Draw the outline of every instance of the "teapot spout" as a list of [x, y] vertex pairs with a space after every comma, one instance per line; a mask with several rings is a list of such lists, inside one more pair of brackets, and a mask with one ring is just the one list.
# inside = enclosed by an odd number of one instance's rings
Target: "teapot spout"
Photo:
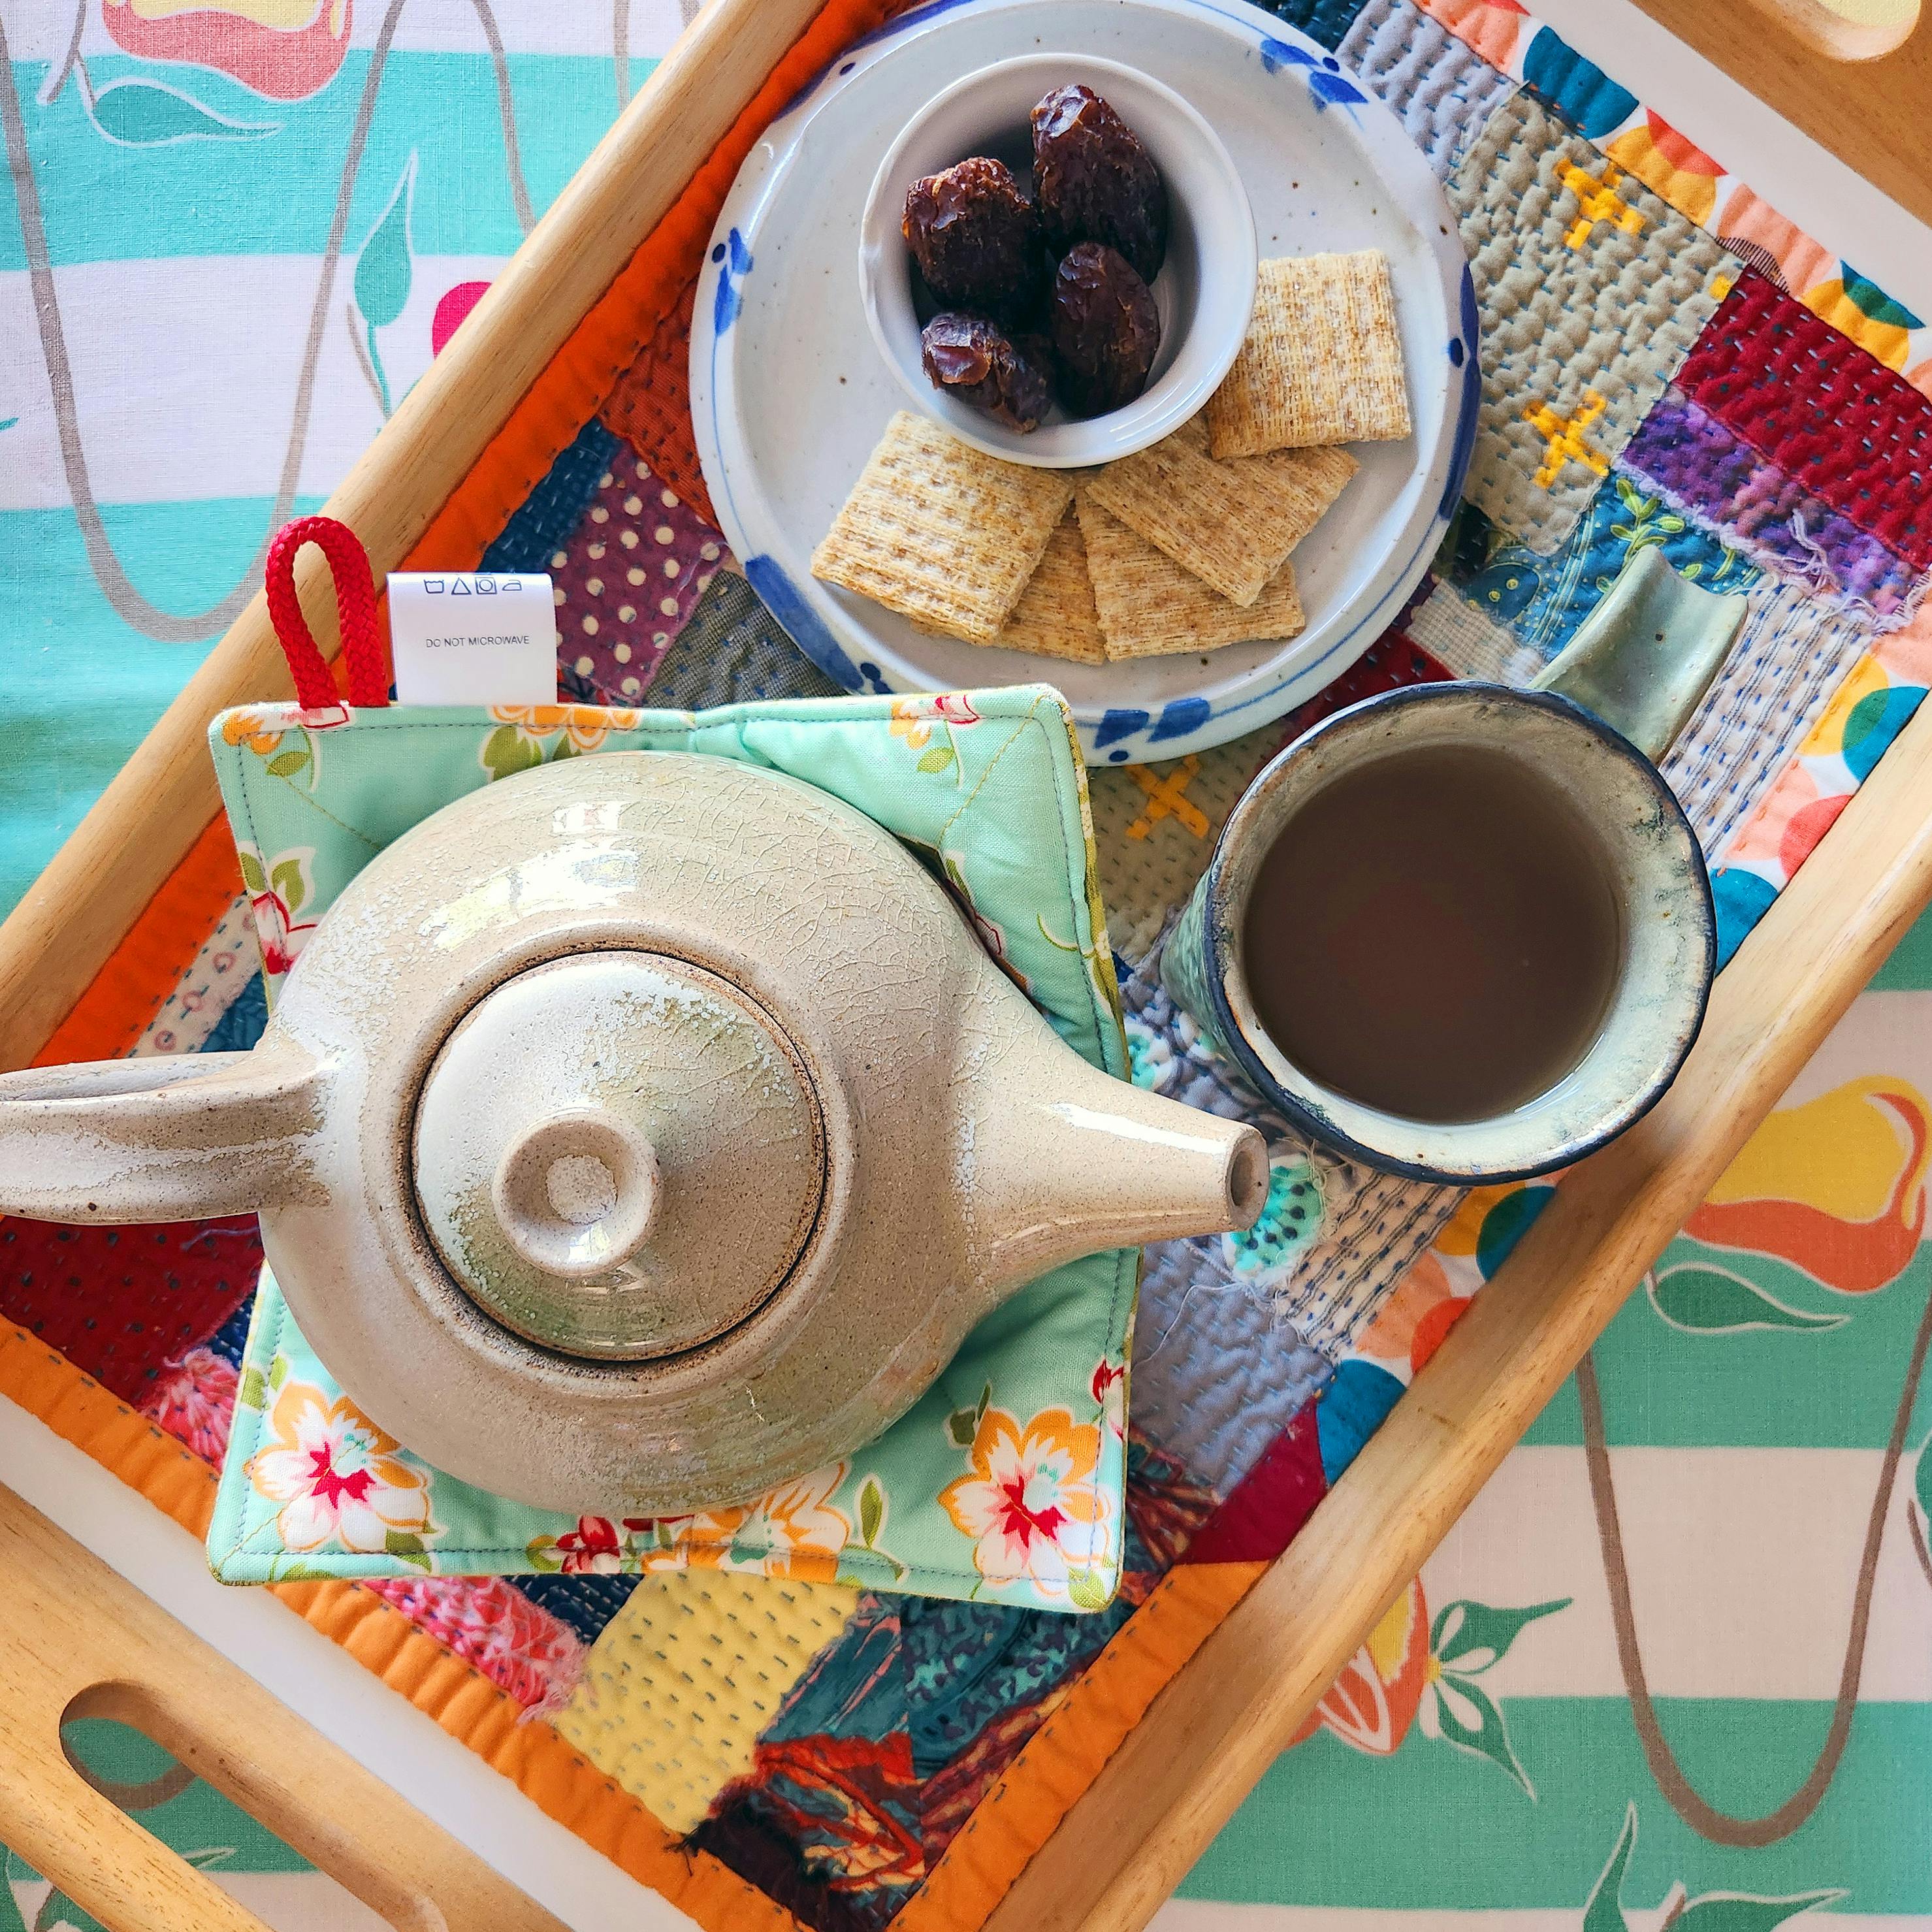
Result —
[[1070, 1260], [1099, 1250], [1252, 1227], [1265, 1204], [1270, 1178], [1265, 1144], [1256, 1129], [1162, 1099], [1093, 1067], [1041, 1024], [1031, 1051], [981, 1064], [976, 1082], [968, 1233], [988, 1287], [1001, 1292]]
[[316, 1197], [302, 1142], [318, 1123], [322, 1069], [307, 1055], [284, 1045], [266, 1044], [251, 1051], [118, 1060], [27, 1070], [0, 1075], [0, 1214], [74, 1224], [142, 1222], [228, 1216]]

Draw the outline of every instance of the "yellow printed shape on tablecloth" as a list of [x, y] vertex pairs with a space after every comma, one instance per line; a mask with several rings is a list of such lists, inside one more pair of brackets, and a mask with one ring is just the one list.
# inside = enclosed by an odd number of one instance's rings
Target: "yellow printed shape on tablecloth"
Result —
[[1916, 1254], [1928, 1218], [1924, 1180], [1932, 1150], [1932, 1103], [1910, 1082], [1893, 1075], [1856, 1078], [1798, 1105], [1779, 1108], [1768, 1114], [1687, 1222], [1686, 1232], [1710, 1246], [1776, 1256], [1838, 1293], [1869, 1294], [1895, 1281]]
[[1604, 150], [1610, 159], [1642, 181], [1688, 218], [1708, 230], [1715, 212], [1718, 182], [1724, 172], [1720, 164], [1652, 112], [1646, 110], [1642, 121], [1626, 129], [1607, 142]]
[[844, 1629], [858, 1600], [856, 1589], [832, 1584], [811, 1585], [706, 1569], [647, 1574], [591, 1648], [578, 1688], [555, 1724], [560, 1733], [674, 1832], [689, 1832], [703, 1822], [719, 1792], [753, 1768], [755, 1742], [812, 1661]]

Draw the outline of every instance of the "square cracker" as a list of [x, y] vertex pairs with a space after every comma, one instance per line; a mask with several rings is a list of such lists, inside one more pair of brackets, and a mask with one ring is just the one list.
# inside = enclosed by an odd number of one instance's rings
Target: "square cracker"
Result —
[[925, 417], [902, 411], [895, 416], [811, 562], [814, 576], [867, 597], [919, 622], [976, 643], [992, 643], [1025, 586], [1072, 497], [1073, 480], [1064, 472], [1007, 464], [966, 445]]
[[1108, 661], [1105, 640], [1100, 623], [1081, 527], [1070, 505], [1049, 540], [1043, 555], [994, 643], [1004, 647], [1081, 663], [1098, 664]]
[[1354, 459], [1339, 448], [1287, 450], [1218, 464], [1208, 455], [1208, 429], [1196, 418], [1156, 444], [1106, 466], [1085, 480], [1081, 488], [1094, 502], [1238, 606], [1252, 605], [1291, 552], [1329, 508], [1358, 467]]
[[1228, 375], [1206, 406], [1214, 457], [1219, 460], [1294, 447], [1406, 437], [1412, 429], [1402, 355], [1386, 258], [1378, 250], [1269, 260], [1260, 264], [1255, 309], [1246, 340]]
[[1285, 562], [1254, 604], [1240, 607], [1222, 597], [1111, 514], [1082, 489], [1076, 501], [1097, 608], [1110, 661], [1180, 653], [1261, 638], [1282, 639], [1298, 634], [1306, 621], [1297, 592], [1292, 562]]

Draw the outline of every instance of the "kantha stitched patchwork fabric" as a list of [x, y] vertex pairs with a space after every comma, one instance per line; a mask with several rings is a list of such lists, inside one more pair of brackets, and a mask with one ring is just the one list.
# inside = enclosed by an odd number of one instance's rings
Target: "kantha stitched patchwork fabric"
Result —
[[1448, 183], [1475, 282], [1479, 308], [1483, 395], [1466, 494], [1491, 520], [1544, 555], [1559, 545], [1699, 335], [1736, 271], [1725, 250], [1640, 184], [1624, 178], [1528, 93], [1519, 93], [1494, 112]]
[[1615, 80], [1586, 62], [1516, 0], [1418, 0], [1424, 10], [1502, 75], [1534, 88], [1582, 136], [1741, 257], [1750, 261], [1817, 316], [1924, 392], [1932, 394], [1932, 328], [1874, 281], [1805, 233], [1766, 202], [1719, 159], [1702, 151]]
[[[1376, 690], [1451, 675], [1526, 681], [1572, 635], [1637, 550], [1654, 547], [1692, 581], [1743, 591], [1748, 620], [1736, 650], [1665, 766], [1709, 853], [1726, 954], [1748, 934], [1932, 685], [1924, 399], [1932, 339], [1916, 318], [1508, 0], [1279, 0], [1283, 35], [1304, 30], [1401, 118], [1453, 186], [1484, 302], [1486, 383], [1470, 497], [1408, 608], [1348, 674], [1296, 716], [1198, 756], [1092, 774], [1092, 957], [997, 912], [992, 923], [1041, 984], [1062, 969], [1121, 985], [1132, 1077], [1190, 1103], [1256, 1120], [1270, 1145], [1270, 1180], [1250, 1234], [1148, 1250], [1131, 1334], [1066, 1397], [1096, 1429], [1118, 1424], [1118, 1592], [1103, 1608], [905, 1595], [865, 1546], [901, 1556], [911, 1519], [866, 1508], [856, 1472], [779, 1510], [806, 1559], [782, 1567], [702, 1538], [669, 1564], [630, 1526], [596, 1520], [544, 1526], [546, 1573], [466, 1579], [429, 1571], [453, 1547], [423, 1476], [424, 1560], [356, 1586], [317, 1582], [308, 1613], [517, 1778], [552, 1813], [708, 1925], [966, 1931], [1174, 1672], [1282, 1550], [1553, 1192], [1550, 1182], [1473, 1192], [1360, 1174], [1297, 1142], [1175, 1010], [1158, 982], [1159, 950], [1234, 800], [1253, 773], [1299, 730]], [[1870, 1520], [1880, 1453], [1900, 1411], [1865, 1400], [1900, 1385], [1923, 1227], [1926, 1076], [1862, 1048], [1834, 1046], [1658, 1270], [1600, 1351], [1592, 1399], [1565, 1394], [1449, 1550], [1372, 1636], [1284, 1761], [1192, 1882], [1200, 1932], [1228, 1932], [1214, 1900], [1280, 1904], [1284, 1932], [1319, 1932], [1340, 1907], [1386, 1914], [1518, 1909], [1616, 1916], [1686, 1908], [1761, 1931], [1851, 1885], [1839, 1910], [1932, 1913], [1918, 1825], [1901, 1822], [1932, 1688], [1893, 1660], [1925, 1653], [1924, 1430], [1908, 1402], [1851, 1747], [1808, 1821], [1759, 1850], [1736, 1844], [1737, 1816], [1778, 1804], [1832, 1721], [1838, 1661], [1813, 1669], [1754, 1625], [1753, 1677], [1704, 1552], [1758, 1562], [1750, 1538], [1832, 1557]], [[560, 592], [559, 709], [484, 722], [464, 740], [465, 783], [589, 747], [592, 715], [572, 707], [688, 710], [830, 694], [724, 552], [691, 436], [684, 352], [698, 265], [716, 200], [681, 214], [580, 331], [615, 374], [601, 392], [563, 358], [431, 529], [436, 564], [548, 568]], [[245, 1226], [123, 1232], [106, 1249], [10, 1222], [0, 1382], [200, 1532], [231, 1430], [272, 1435], [292, 1383], [326, 1386], [326, 1369], [248, 1342], [258, 1260]], [[266, 1017], [258, 968], [286, 968], [340, 882], [352, 833], [306, 826], [305, 795], [379, 842], [403, 828], [386, 773], [352, 777], [358, 726], [293, 722], [278, 713], [223, 736], [262, 790], [253, 877], [207, 840], [136, 934], [173, 919], [168, 949], [135, 942], [63, 1035], [75, 1054], [245, 1047]], [[776, 111], [839, 50], [879, 23], [862, 0], [839, 0], [735, 135]], [[317, 1442], [415, 1507], [409, 1462], [323, 1407]], [[1054, 1540], [1034, 1469], [994, 1472], [1031, 1550]], [[889, 756], [923, 758], [975, 728], [909, 718]], [[373, 330], [380, 380], [407, 380], [410, 322]], [[963, 1468], [980, 1384], [932, 1432]], [[411, 247], [423, 246], [439, 164], [419, 158]], [[1652, 1600], [1658, 1575], [1695, 1605], [1700, 1639]], [[1713, 1474], [1755, 1458], [1740, 1508]], [[1656, 1702], [1635, 1697], [1624, 1671], [1635, 1642]], [[1786, 1479], [1793, 1450], [1827, 1444], [1834, 1458]]]
[[1862, 609], [1882, 620], [1895, 618], [1915, 594], [1924, 568], [1813, 494], [1804, 482], [1753, 446], [1675, 383], [1669, 387], [1624, 451], [1622, 464], [1668, 505], [1700, 526], [1724, 530], [1738, 550], [1767, 569], [1808, 581], [1850, 609]]
[[1849, 340], [1759, 273], [1747, 270], [1682, 369], [1681, 386], [1686, 396], [1803, 487], [1922, 573], [1932, 562], [1932, 401], [1901, 379], [1874, 368]]
[[1514, 92], [1516, 86], [1408, 0], [1371, 0], [1357, 16], [1336, 50], [1340, 57], [1402, 121], [1405, 130], [1442, 178], [1453, 175], [1466, 149], [1497, 109]]
[[1620, 460], [1592, 491], [1567, 536], [1553, 550], [1544, 554], [1498, 530], [1472, 502], [1460, 506], [1454, 541], [1467, 558], [1458, 586], [1490, 615], [1505, 620], [1519, 639], [1546, 662], [1560, 652], [1636, 551], [1654, 545], [1682, 576], [1714, 591], [1735, 593], [1748, 590], [1760, 570], [1724, 537], [1672, 510], [1658, 492], [1646, 490]]

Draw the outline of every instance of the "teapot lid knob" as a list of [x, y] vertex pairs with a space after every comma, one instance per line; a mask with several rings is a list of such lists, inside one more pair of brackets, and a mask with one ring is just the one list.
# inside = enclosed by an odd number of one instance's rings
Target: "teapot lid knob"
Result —
[[782, 1288], [811, 1248], [825, 1192], [826, 1158], [822, 1112], [806, 1058], [773, 1015], [735, 981], [690, 961], [643, 950], [608, 950], [556, 958], [512, 976], [478, 999], [442, 1043], [416, 1099], [412, 1182], [422, 1222], [452, 1280], [485, 1315], [542, 1347], [596, 1360], [643, 1360], [694, 1349], [740, 1325]]
[[609, 1108], [568, 1108], [535, 1124], [507, 1146], [492, 1181], [491, 1200], [504, 1239], [533, 1268], [566, 1279], [586, 1279], [608, 1273], [628, 1260], [649, 1235], [661, 1198], [658, 1162], [651, 1142], [634, 1124]]

